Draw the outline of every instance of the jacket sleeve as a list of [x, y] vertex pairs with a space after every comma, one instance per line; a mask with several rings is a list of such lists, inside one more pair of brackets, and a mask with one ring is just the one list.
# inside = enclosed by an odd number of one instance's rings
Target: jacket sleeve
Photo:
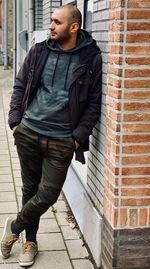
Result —
[[15, 126], [19, 124], [21, 122], [22, 114], [22, 108], [23, 100], [25, 93], [26, 87], [29, 79], [29, 75], [31, 60], [33, 56], [33, 53], [35, 49], [35, 46], [33, 46], [27, 54], [24, 61], [22, 66], [19, 71], [16, 77], [13, 89], [13, 92], [11, 97], [9, 114], [8, 121], [8, 123], [11, 129]]
[[102, 74], [102, 63], [101, 54], [98, 54], [94, 60], [93, 67], [93, 81], [92, 85], [89, 90], [87, 104], [83, 114], [80, 119], [79, 123], [75, 129], [74, 130], [72, 134], [75, 140], [82, 146], [87, 141], [88, 137], [92, 134], [92, 130], [98, 120], [100, 115], [101, 103], [102, 84], [101, 80]]

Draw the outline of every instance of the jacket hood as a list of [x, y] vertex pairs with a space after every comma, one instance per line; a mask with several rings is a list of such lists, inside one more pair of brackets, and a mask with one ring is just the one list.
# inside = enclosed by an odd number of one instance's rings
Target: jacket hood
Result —
[[[74, 52], [79, 50], [92, 44], [94, 41], [91, 35], [86, 31], [82, 29], [82, 31], [81, 29], [78, 35], [77, 42], [77, 46], [74, 48], [70, 50], [64, 52]], [[53, 40], [52, 41], [50, 37], [47, 41], [46, 39], [46, 43], [50, 50], [55, 51], [63, 51], [59, 46], [58, 42]]]

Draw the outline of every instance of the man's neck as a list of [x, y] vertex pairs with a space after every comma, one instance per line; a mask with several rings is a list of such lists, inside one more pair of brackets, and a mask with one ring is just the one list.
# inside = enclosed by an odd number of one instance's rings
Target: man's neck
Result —
[[70, 50], [76, 47], [77, 42], [77, 38], [73, 39], [72, 39], [65, 43], [66, 42], [60, 43], [59, 42], [59, 47], [63, 50], [65, 51]]

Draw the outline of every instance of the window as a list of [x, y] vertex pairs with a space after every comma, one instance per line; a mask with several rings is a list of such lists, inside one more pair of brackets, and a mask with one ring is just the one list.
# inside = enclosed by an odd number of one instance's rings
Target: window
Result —
[[92, 22], [93, 6], [93, 0], [86, 0], [84, 6], [84, 29], [88, 31], [90, 34], [92, 31]]

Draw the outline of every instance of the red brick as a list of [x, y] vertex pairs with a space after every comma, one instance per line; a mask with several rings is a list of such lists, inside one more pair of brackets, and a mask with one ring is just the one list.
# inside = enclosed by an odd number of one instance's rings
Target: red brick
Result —
[[134, 121], [132, 122], [137, 121], [150, 121], [150, 114], [136, 113], [132, 113], [134, 114], [124, 114], [123, 119], [124, 122], [130, 121]]
[[111, 161], [107, 159], [106, 160], [105, 165], [107, 165], [114, 175], [118, 175], [119, 173], [119, 168], [113, 165]]
[[139, 199], [133, 198], [127, 198], [125, 199], [121, 199], [121, 206], [149, 206], [150, 204], [150, 198], [143, 198]]
[[137, 135], [133, 134], [135, 135], [123, 135], [123, 142], [126, 143], [141, 143], [150, 142], [150, 135], [146, 135], [138, 134], [139, 135], [135, 134]]
[[150, 91], [145, 91], [141, 90], [143, 91], [136, 91], [124, 92], [124, 98], [127, 99], [131, 99], [129, 100], [134, 99], [141, 99], [139, 100], [144, 99], [145, 100], [150, 98]]
[[123, 61], [122, 57], [118, 56], [108, 55], [108, 63], [112, 64], [121, 65], [122, 63], [122, 59]]
[[113, 131], [118, 132], [120, 131], [120, 124], [113, 120], [107, 117], [106, 120], [106, 125], [110, 126], [108, 127], [111, 128]]
[[111, 108], [115, 110], [120, 110], [121, 108], [121, 103], [116, 101], [118, 100], [116, 98], [116, 100], [113, 98], [107, 95], [106, 98], [106, 110], [108, 105], [109, 108]]
[[130, 164], [150, 164], [150, 156], [131, 156], [129, 157], [122, 157], [122, 163], [123, 165]]
[[106, 196], [111, 203], [112, 204], [115, 206], [118, 206], [119, 199], [117, 198], [109, 192], [109, 191], [106, 187]]
[[121, 118], [121, 114], [117, 111], [115, 111], [107, 107], [106, 113], [109, 118], [110, 116], [110, 118], [119, 122], [120, 122]]
[[125, 0], [114, 0], [116, 1], [113, 0], [111, 1], [109, 1], [109, 8], [111, 9], [120, 7], [124, 7], [125, 5]]
[[143, 80], [125, 80], [125, 87], [128, 88], [150, 88], [150, 80], [145, 80], [147, 79]]
[[114, 45], [108, 44], [108, 51], [113, 54], [122, 54], [123, 51], [123, 47], [120, 45]]
[[114, 88], [110, 86], [108, 88], [107, 94], [112, 97], [116, 99], [120, 99], [121, 97], [121, 90], [118, 90], [118, 88]]
[[150, 132], [150, 124], [141, 124], [135, 123], [133, 124], [123, 124], [123, 132], [133, 132], [131, 133], [136, 132]]
[[131, 34], [127, 34], [126, 38], [126, 42], [129, 43], [134, 43], [138, 42], [140, 43], [145, 42], [149, 42], [150, 38], [150, 34], [148, 33], [137, 33], [133, 34], [129, 33]]
[[122, 175], [149, 175], [150, 173], [150, 167], [131, 167], [127, 168], [122, 168]]
[[147, 212], [147, 208], [141, 208], [140, 211], [140, 224], [141, 226], [145, 226], [147, 223], [147, 219], [148, 215]]
[[146, 153], [150, 153], [150, 145], [132, 145], [130, 146], [123, 146], [122, 151], [123, 153], [128, 154], [137, 154]]
[[120, 33], [109, 33], [108, 38], [109, 41], [112, 42], [123, 42], [124, 35]]
[[150, 183], [150, 177], [140, 177], [134, 178], [128, 177], [130, 178], [122, 178], [122, 185], [134, 185], [132, 186], [137, 185], [141, 186], [145, 185], [149, 185]]
[[115, 19], [120, 20], [124, 19], [124, 14], [123, 10], [117, 10], [113, 11], [115, 10], [110, 10], [109, 13], [109, 20], [112, 20], [114, 19], [117, 20]]
[[120, 225], [123, 226], [127, 226], [127, 208], [121, 208], [120, 211]]
[[112, 227], [117, 227], [118, 219], [118, 208], [114, 208], [112, 205], [111, 216], [111, 223]]
[[149, 112], [150, 108], [150, 103], [145, 103], [135, 102], [131, 102], [129, 103], [125, 103], [124, 105], [124, 109], [127, 110], [131, 111], [138, 110], [148, 110]]
[[128, 31], [133, 30], [142, 30], [146, 31], [150, 30], [150, 22], [128, 22], [127, 25], [127, 29]]
[[115, 67], [111, 65], [109, 65], [108, 68], [108, 72], [109, 74], [113, 74], [117, 76], [122, 76], [122, 68], [118, 67]]
[[113, 31], [114, 32], [119, 31], [119, 32], [124, 30], [124, 23], [116, 20], [114, 21], [112, 21], [109, 25], [109, 31]]
[[130, 209], [129, 214], [130, 226], [137, 226], [138, 222], [138, 210], [136, 209]]
[[127, 15], [127, 19], [150, 19], [150, 11], [148, 10], [128, 10]]
[[128, 4], [127, 7], [130, 8], [150, 8], [150, 1], [148, 0], [128, 0]]
[[133, 188], [129, 187], [131, 188], [123, 188], [121, 191], [121, 195], [124, 196], [150, 196], [150, 188]]
[[125, 71], [125, 75], [126, 79], [128, 76], [128, 78], [133, 77], [149, 77], [150, 75], [150, 69], [136, 69], [138, 70], [134, 69], [126, 69]]
[[131, 64], [134, 65], [132, 64], [141, 65], [149, 65], [150, 63], [150, 57], [141, 57], [139, 58], [135, 57], [137, 58], [127, 57], [125, 60], [127, 64]]
[[150, 54], [150, 46], [128, 46], [127, 44], [126, 49], [127, 50], [125, 50], [127, 54], [131, 54], [133, 55], [136, 54], [134, 55], [141, 54], [146, 54], [146, 55]]
[[121, 80], [119, 78], [115, 77], [113, 77], [109, 76], [108, 79], [107, 83], [108, 81], [108, 85], [109, 85], [113, 86], [117, 88], [121, 88]]
[[118, 184], [118, 176], [114, 175], [114, 173], [110, 170], [108, 166], [105, 166], [105, 177], [106, 175], [105, 180], [111, 181], [111, 183], [117, 186]]

